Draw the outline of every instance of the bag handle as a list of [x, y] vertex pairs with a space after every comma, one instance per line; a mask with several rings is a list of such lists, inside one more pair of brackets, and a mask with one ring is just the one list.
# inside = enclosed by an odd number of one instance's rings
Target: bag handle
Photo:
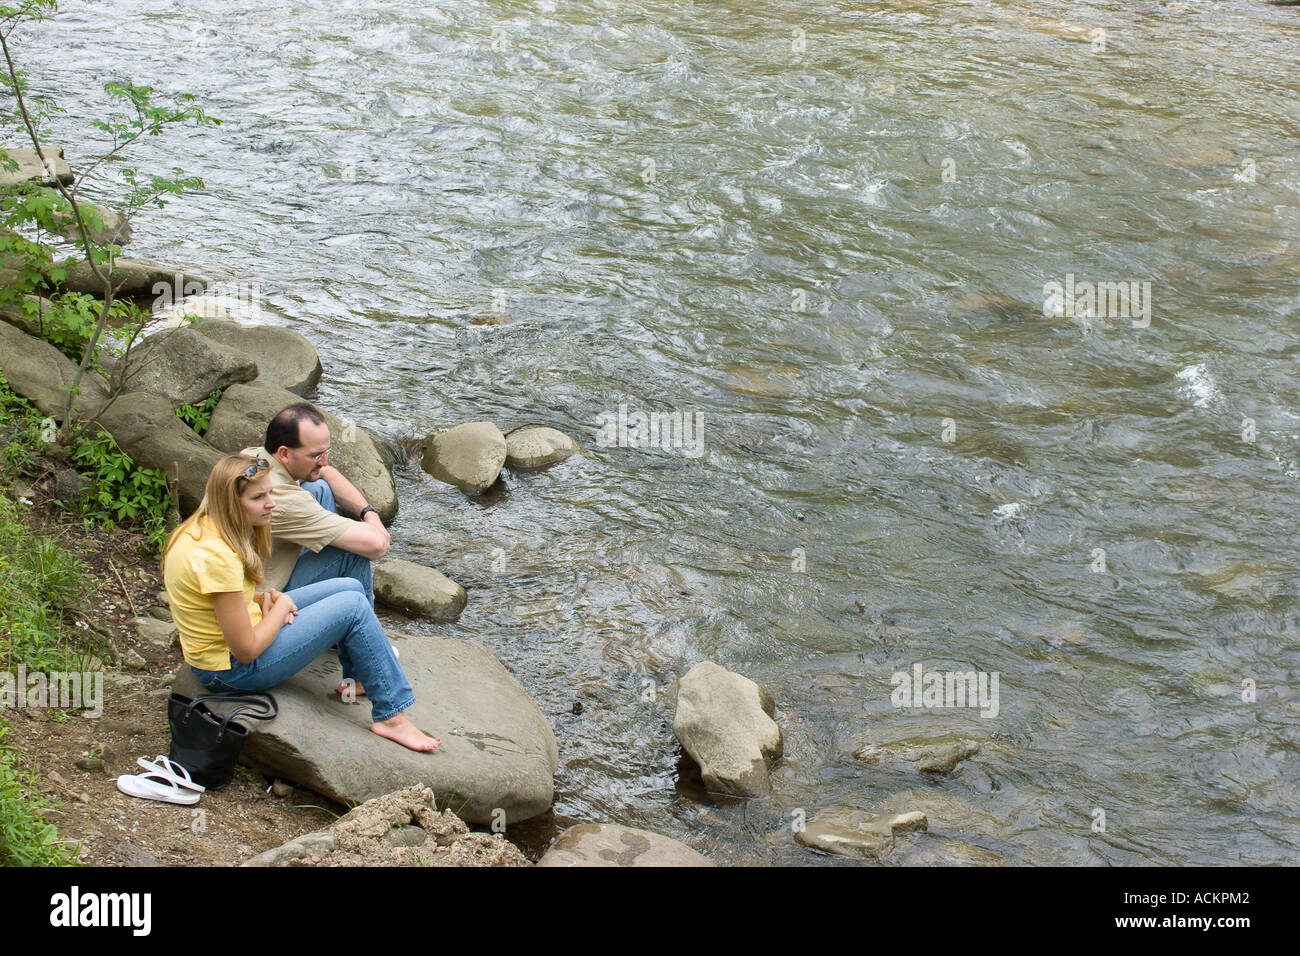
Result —
[[199, 704], [209, 701], [238, 704], [222, 720], [221, 726], [222, 734], [226, 731], [228, 724], [237, 717], [245, 716], [259, 720], [271, 719], [278, 715], [278, 704], [271, 694], [258, 692], [243, 694], [224, 694], [202, 695], [192, 699], [187, 708], [187, 720]]

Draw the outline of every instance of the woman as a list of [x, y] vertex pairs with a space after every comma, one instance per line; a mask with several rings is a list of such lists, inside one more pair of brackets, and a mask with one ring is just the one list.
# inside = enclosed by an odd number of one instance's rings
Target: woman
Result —
[[232, 454], [219, 461], [208, 477], [204, 504], [173, 531], [163, 552], [161, 568], [184, 656], [200, 683], [215, 692], [265, 690], [284, 682], [336, 643], [344, 679], [338, 690], [346, 695], [354, 685], [358, 695], [364, 686], [372, 704], [372, 732], [417, 751], [433, 751], [441, 742], [419, 731], [402, 712], [414, 704], [414, 693], [357, 579], [331, 579], [283, 593], [273, 590], [255, 598], [254, 586], [264, 580], [263, 568], [271, 543], [269, 527], [274, 506], [268, 461]]

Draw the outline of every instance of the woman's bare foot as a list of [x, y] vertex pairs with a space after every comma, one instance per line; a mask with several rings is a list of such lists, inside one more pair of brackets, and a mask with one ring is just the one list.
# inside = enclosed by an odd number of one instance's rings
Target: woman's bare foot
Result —
[[352, 682], [351, 686], [347, 681], [342, 681], [335, 690], [341, 696], [346, 696], [349, 692], [354, 697], [366, 697], [363, 685], [359, 682]]
[[440, 745], [441, 740], [424, 734], [403, 714], [399, 714], [385, 721], [372, 723], [371, 731], [415, 751], [432, 751]]

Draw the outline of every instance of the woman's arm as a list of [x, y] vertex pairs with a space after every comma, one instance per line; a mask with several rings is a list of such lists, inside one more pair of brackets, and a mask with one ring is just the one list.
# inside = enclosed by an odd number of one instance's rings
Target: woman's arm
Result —
[[246, 665], [254, 660], [273, 643], [280, 629], [296, 608], [293, 602], [287, 595], [281, 594], [257, 626], [253, 627], [243, 591], [212, 593], [214, 612], [232, 656]]

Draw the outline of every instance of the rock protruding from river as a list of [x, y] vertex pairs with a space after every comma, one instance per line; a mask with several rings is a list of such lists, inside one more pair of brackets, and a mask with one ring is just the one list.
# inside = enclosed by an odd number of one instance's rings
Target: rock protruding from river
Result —
[[[132, 233], [129, 221], [115, 211], [90, 204], [84, 201], [79, 201], [78, 205], [88, 232], [94, 242], [104, 245], [115, 244], [120, 246], [128, 243]], [[81, 237], [75, 217], [70, 210], [65, 212], [55, 212], [53, 216], [59, 234], [73, 241], [80, 242]]]
[[[47, 342], [29, 335], [7, 322], [0, 322], [0, 368], [13, 391], [32, 401], [44, 415], [61, 420], [68, 393], [77, 372], [77, 365]], [[108, 399], [102, 380], [89, 371], [80, 382], [80, 394], [74, 399], [74, 406], [84, 415], [94, 415]]]
[[754, 682], [743, 676], [729, 671], [712, 662], [706, 661], [694, 666], [680, 681], [673, 730], [686, 753], [699, 765], [705, 785], [710, 792], [745, 797], [761, 796], [770, 791], [769, 767], [782, 755], [783, 744], [781, 731], [773, 718], [775, 708], [772, 698]]
[[243, 862], [244, 867], [321, 866], [411, 867], [464, 866], [481, 867], [500, 866], [522, 867], [529, 865], [523, 854], [500, 834], [471, 833], [462, 820], [449, 810], [438, 811], [438, 799], [430, 788], [416, 785], [365, 801], [327, 828], [306, 834]]
[[251, 381], [258, 376], [258, 366], [253, 355], [220, 343], [189, 327], [162, 329], [135, 345], [127, 358], [114, 368], [114, 383], [120, 383], [124, 391], [153, 393], [164, 397], [174, 409], [183, 404], [199, 405], [215, 390]]
[[879, 764], [895, 769], [909, 769], [919, 772], [945, 775], [952, 773], [960, 762], [978, 753], [982, 747], [978, 741], [957, 735], [946, 735], [938, 738], [915, 737], [889, 742], [870, 742], [859, 745], [853, 752], [854, 758], [862, 762]]
[[710, 867], [715, 865], [701, 854], [680, 842], [659, 834], [614, 824], [581, 824], [568, 828], [559, 835], [537, 865], [547, 867]]
[[[277, 718], [250, 722], [242, 759], [271, 774], [342, 802], [363, 801], [415, 784], [429, 787], [466, 821], [477, 823], [514, 823], [541, 814], [551, 806], [558, 751], [550, 724], [521, 686], [489, 651], [471, 642], [427, 636], [405, 637], [389, 632], [400, 652], [399, 661], [415, 692], [417, 702], [404, 712], [419, 729], [443, 741], [433, 753], [417, 753], [370, 732], [370, 704], [365, 696], [346, 704], [334, 691], [341, 677], [336, 654], [329, 651], [272, 692], [280, 707]], [[203, 691], [188, 666], [181, 667], [174, 690], [190, 697]]]
[[881, 860], [894, 849], [896, 838], [905, 833], [928, 830], [928, 820], [923, 812], [911, 811], [902, 814], [876, 813], [856, 808], [840, 806], [821, 811], [794, 832], [795, 841], [802, 845], [827, 852], [863, 859]]
[[427, 445], [422, 462], [423, 469], [435, 478], [454, 485], [467, 494], [479, 495], [496, 481], [505, 462], [507, 447], [506, 440], [497, 426], [491, 422], [481, 421], [458, 425], [432, 436]]
[[40, 158], [34, 149], [10, 147], [5, 149], [9, 159], [17, 162], [18, 168], [12, 171], [6, 168], [0, 168], [0, 188], [8, 188], [27, 181], [34, 181], [38, 186], [53, 187], [56, 180], [64, 185], [72, 185], [75, 179], [69, 165], [65, 160], [63, 147], [52, 146], [42, 146]]
[[201, 502], [209, 473], [222, 455], [180, 420], [169, 400], [157, 395], [137, 392], [120, 395], [97, 419], [134, 463], [141, 467], [158, 468], [170, 479], [176, 478], [181, 508], [186, 513], [192, 513]]
[[[208, 284], [206, 279], [179, 269], [141, 260], [116, 258], [110, 278], [117, 298], [167, 296], [174, 302], [182, 296], [176, 290], [189, 294], [202, 291]], [[59, 290], [82, 293], [102, 298], [104, 290], [102, 281], [96, 277], [87, 260], [68, 260], [62, 263], [68, 270]]]
[[243, 353], [256, 361], [258, 369], [257, 382], [272, 384], [304, 397], [313, 392], [321, 378], [323, 369], [316, 349], [304, 335], [291, 329], [269, 325], [250, 325], [237, 322], [209, 318], [192, 325], [193, 329], [212, 340]]
[[385, 605], [412, 615], [439, 621], [454, 621], [459, 617], [468, 600], [464, 588], [434, 569], [403, 560], [386, 560], [373, 566], [373, 587], [376, 600]]
[[544, 468], [564, 460], [581, 450], [576, 441], [557, 429], [545, 426], [534, 426], [520, 429], [506, 436], [506, 454], [505, 465], [511, 469], [532, 470]]
[[[301, 397], [281, 387], [260, 381], [230, 387], [223, 394], [214, 410], [205, 439], [221, 452], [237, 453], [246, 448], [263, 446], [269, 420], [285, 408], [303, 401]], [[356, 486], [385, 523], [391, 522], [398, 512], [398, 499], [389, 463], [373, 436], [362, 426], [344, 419], [319, 408], [330, 430], [331, 444], [328, 461]]]

